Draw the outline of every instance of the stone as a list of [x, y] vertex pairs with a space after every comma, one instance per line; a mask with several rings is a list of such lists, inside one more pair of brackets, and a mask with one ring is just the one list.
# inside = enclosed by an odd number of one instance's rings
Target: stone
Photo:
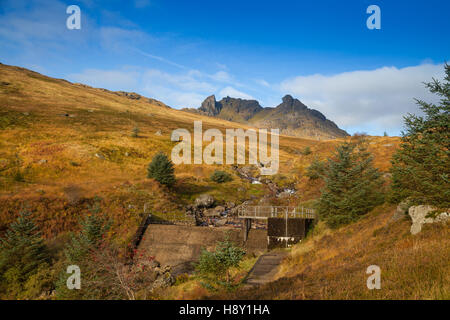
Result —
[[394, 222], [399, 220], [403, 218], [408, 214], [408, 210], [410, 206], [409, 204], [409, 200], [407, 199], [399, 203], [395, 212], [391, 219]]
[[227, 221], [227, 219], [219, 219], [214, 222], [214, 226], [219, 227], [225, 226], [225, 225]]
[[205, 194], [203, 194], [201, 195], [195, 199], [195, 203], [196, 207], [200, 207], [209, 208], [214, 204], [215, 200], [211, 195]]
[[432, 217], [426, 217], [429, 213], [437, 209], [433, 207], [428, 205], [421, 205], [417, 206], [411, 206], [408, 211], [409, 216], [411, 217], [412, 221], [410, 232], [414, 235], [420, 232], [422, 228], [423, 224], [430, 223], [436, 223], [443, 222], [449, 220], [450, 216], [449, 212], [443, 212], [436, 214], [434, 218]]
[[162, 134], [161, 130], [158, 130], [155, 134], [155, 135], [159, 136], [163, 135]]
[[103, 160], [106, 158], [102, 155], [97, 153], [96, 152], [95, 156], [100, 159]]
[[175, 283], [175, 280], [173, 276], [169, 273], [165, 273], [157, 277], [153, 284], [152, 289], [169, 287]]
[[42, 159], [38, 161], [38, 164], [44, 164], [48, 162], [46, 159]]
[[235, 207], [237, 205], [235, 203], [230, 201], [231, 202], [227, 202], [226, 205], [226, 207], [230, 209]]

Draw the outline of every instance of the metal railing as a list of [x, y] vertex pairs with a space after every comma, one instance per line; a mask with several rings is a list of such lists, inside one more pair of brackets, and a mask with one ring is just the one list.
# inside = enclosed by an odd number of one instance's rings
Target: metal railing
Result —
[[264, 219], [273, 218], [291, 218], [312, 219], [316, 218], [315, 210], [310, 208], [300, 207], [276, 206], [245, 206], [239, 208], [238, 213], [238, 218]]

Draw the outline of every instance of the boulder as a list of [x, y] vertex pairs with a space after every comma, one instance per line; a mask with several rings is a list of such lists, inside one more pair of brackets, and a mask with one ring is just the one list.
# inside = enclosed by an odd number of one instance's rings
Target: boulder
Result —
[[163, 288], [169, 287], [175, 283], [175, 280], [173, 276], [169, 273], [165, 273], [162, 275], [157, 277], [153, 284], [152, 289]]
[[227, 219], [219, 219], [214, 222], [214, 226], [219, 227], [225, 226], [227, 222]]
[[409, 200], [407, 199], [399, 203], [395, 212], [391, 219], [394, 222], [399, 220], [403, 218], [408, 214], [408, 210], [410, 206]]
[[449, 212], [442, 212], [435, 215], [435, 217], [427, 217], [428, 214], [437, 209], [433, 207], [428, 205], [420, 205], [418, 206], [411, 206], [408, 211], [408, 213], [412, 220], [412, 223], [410, 231], [413, 235], [418, 233], [422, 230], [422, 225], [428, 223], [432, 223], [443, 222], [449, 220], [450, 216]]
[[201, 195], [195, 199], [195, 206], [198, 207], [210, 208], [214, 204], [215, 200], [211, 195], [205, 194], [203, 194]]
[[231, 209], [237, 206], [236, 205], [235, 203], [230, 201], [231, 202], [226, 202], [226, 208]]

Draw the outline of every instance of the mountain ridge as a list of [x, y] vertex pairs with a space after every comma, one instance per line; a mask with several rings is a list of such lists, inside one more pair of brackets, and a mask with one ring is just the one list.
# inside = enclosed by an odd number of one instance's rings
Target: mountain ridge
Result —
[[290, 95], [286, 95], [282, 98], [282, 102], [277, 107], [262, 107], [257, 100], [250, 100], [238, 98], [234, 98], [227, 96], [218, 101], [216, 100], [215, 95], [209, 95], [203, 102], [199, 108], [181, 109], [190, 112], [197, 113], [230, 121], [240, 122], [261, 128], [279, 128], [281, 134], [283, 134], [305, 138], [310, 138], [318, 140], [325, 139], [334, 139], [349, 136], [347, 132], [341, 129], [332, 121], [326, 118], [320, 111], [309, 108], [299, 100]]

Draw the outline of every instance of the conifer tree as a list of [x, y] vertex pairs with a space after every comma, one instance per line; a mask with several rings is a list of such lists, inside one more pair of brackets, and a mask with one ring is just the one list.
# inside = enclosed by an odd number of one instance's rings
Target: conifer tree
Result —
[[101, 216], [101, 208], [98, 202], [89, 207], [90, 214], [87, 215], [80, 221], [81, 229], [78, 234], [71, 234], [69, 242], [64, 249], [65, 259], [63, 264], [63, 268], [59, 273], [59, 278], [56, 283], [56, 291], [58, 298], [65, 299], [69, 299], [96, 298], [95, 293], [85, 291], [82, 284], [82, 290], [68, 290], [66, 284], [67, 279], [70, 275], [65, 272], [68, 265], [77, 265], [81, 269], [84, 280], [92, 278], [96, 271], [92, 269], [92, 253], [99, 249], [105, 245], [104, 237], [111, 227], [111, 222], [105, 218]]
[[11, 288], [15, 286], [19, 294], [26, 281], [38, 270], [39, 266], [49, 261], [49, 254], [46, 246], [40, 232], [31, 217], [31, 212], [21, 211], [16, 221], [11, 224], [6, 232], [5, 237], [0, 239], [0, 283], [5, 284]]
[[374, 207], [383, 201], [382, 187], [383, 181], [379, 172], [372, 164], [373, 158], [371, 154], [366, 149], [364, 140], [357, 143], [351, 143], [347, 142], [337, 147], [335, 156], [329, 159], [323, 175], [325, 186], [322, 190], [322, 194], [316, 205], [317, 207], [319, 216], [325, 220], [330, 227], [338, 227], [356, 220], [362, 215], [366, 214]]
[[445, 63], [445, 77], [442, 83], [434, 78], [432, 82], [425, 84], [429, 91], [440, 97], [439, 105], [415, 99], [425, 116], [409, 114], [404, 118], [406, 131], [402, 133], [402, 143], [399, 149], [393, 157], [391, 170], [392, 176], [392, 202], [398, 202], [408, 197], [411, 204], [422, 204], [433, 205], [439, 208], [450, 208], [450, 202], [450, 74], [450, 66]]
[[175, 182], [175, 178], [173, 164], [164, 153], [157, 153], [153, 158], [151, 162], [148, 167], [148, 178], [152, 178], [164, 185], [171, 187]]

